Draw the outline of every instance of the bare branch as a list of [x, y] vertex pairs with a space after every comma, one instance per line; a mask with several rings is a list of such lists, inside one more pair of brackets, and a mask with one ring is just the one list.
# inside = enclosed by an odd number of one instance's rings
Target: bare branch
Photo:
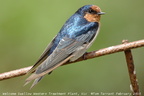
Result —
[[[144, 40], [138, 40], [140, 41], [129, 42], [131, 43], [122, 44], [114, 46], [113, 46], [106, 48], [91, 52], [86, 53], [81, 57], [77, 60], [73, 62], [68, 62], [64, 64], [64, 65], [76, 62], [85, 60], [90, 59], [101, 56], [110, 54], [119, 52], [124, 51], [130, 49], [136, 48], [144, 46]], [[27, 72], [32, 66], [24, 68], [23, 68], [8, 72], [2, 73], [0, 75], [0, 80], [3, 80], [15, 77], [21, 76], [27, 73]]]
[[[135, 70], [133, 58], [132, 53], [130, 49], [124, 51], [127, 63], [128, 70], [131, 83], [130, 86], [131, 90], [133, 94], [133, 96], [140, 96], [141, 94], [139, 90], [138, 81], [136, 75], [136, 70]], [[123, 44], [129, 43], [128, 42], [128, 40], [123, 40]]]
[[27, 67], [15, 70], [3, 73], [0, 74], [0, 82], [2, 80], [9, 79], [15, 77], [21, 76], [26, 74], [28, 70], [30, 70], [32, 66], [28, 66], [30, 67]]

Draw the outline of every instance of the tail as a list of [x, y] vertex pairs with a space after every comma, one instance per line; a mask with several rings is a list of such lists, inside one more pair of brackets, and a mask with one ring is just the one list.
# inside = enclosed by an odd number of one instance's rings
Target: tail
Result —
[[[36, 78], [33, 83], [31, 87], [29, 88], [31, 89], [44, 77], [42, 76], [37, 78]], [[26, 81], [26, 84], [25, 82], [24, 86], [30, 83], [32, 81]]]
[[[52, 63], [49, 61], [50, 62], [46, 61], [41, 64], [42, 65], [38, 67], [37, 70], [26, 79], [26, 84], [25, 82], [24, 86], [31, 82], [33, 80], [35, 80], [30, 89], [34, 86], [42, 79], [44, 75], [49, 73], [49, 74], [56, 68], [60, 66], [69, 60], [71, 60], [69, 59], [73, 57], [73, 55], [68, 56], [70, 57], [64, 58], [62, 59], [65, 59], [60, 61], [59, 63], [59, 60], [57, 64], [57, 62], [53, 62], [52, 64], [48, 66], [49, 63]], [[50, 60], [52, 59], [47, 59]], [[43, 71], [44, 70], [46, 71]]]
[[[38, 74], [33, 73], [30, 77], [26, 79], [26, 81], [24, 85], [25, 86], [30, 83], [33, 79], [34, 78], [36, 78], [33, 83], [31, 87], [29, 88], [32, 89], [44, 76], [45, 75], [41, 76], [37, 75]], [[53, 72], [51, 71], [47, 74], [49, 75]]]

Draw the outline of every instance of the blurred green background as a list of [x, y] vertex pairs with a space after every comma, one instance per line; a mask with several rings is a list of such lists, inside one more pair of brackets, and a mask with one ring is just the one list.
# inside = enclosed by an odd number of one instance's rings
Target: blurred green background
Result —
[[[130, 41], [134, 41], [144, 39], [144, 5], [143, 7], [144, 1], [142, 0], [70, 0], [19, 0], [0, 0], [0, 73], [1, 73], [21, 68], [33, 65], [37, 60], [47, 45], [58, 32], [67, 19], [79, 8], [84, 5], [91, 4], [100, 6], [100, 7], [106, 14], [102, 16], [101, 21], [101, 29], [99, 35], [93, 45], [88, 51], [92, 51], [120, 44], [123, 39], [127, 39]], [[21, 77], [13, 78], [8, 80], [0, 81], [0, 96], [7, 91], [9, 93], [14, 92], [40, 92], [44, 93], [53, 92], [79, 92], [79, 93], [83, 92], [88, 93], [89, 96], [92, 91], [97, 93], [102, 92], [106, 92], [110, 93], [113, 92], [117, 92], [130, 93], [130, 82], [126, 64], [125, 57], [123, 52], [119, 52], [111, 55], [108, 55], [85, 61], [57, 68], [51, 75], [47, 76], [37, 85], [31, 90], [29, 90], [30, 85], [23, 87], [24, 81], [27, 77]], [[144, 87], [144, 48], [138, 48], [132, 50], [139, 83], [140, 90], [143, 91]], [[127, 95], [118, 95], [121, 96], [129, 96]], [[111, 96], [117, 96], [116, 94]], [[41, 94], [36, 96], [42, 96]], [[53, 96], [52, 94], [48, 96]], [[107, 94], [103, 96], [108, 96]], [[141, 93], [144, 94], [144, 92]]]

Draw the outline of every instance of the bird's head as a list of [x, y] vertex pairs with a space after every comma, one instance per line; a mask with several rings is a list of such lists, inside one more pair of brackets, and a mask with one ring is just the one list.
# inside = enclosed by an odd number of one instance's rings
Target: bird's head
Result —
[[94, 5], [86, 5], [82, 7], [77, 11], [80, 15], [84, 15], [83, 16], [87, 21], [92, 22], [99, 22], [100, 20], [100, 15], [106, 14], [105, 13], [101, 11], [101, 10], [98, 6]]

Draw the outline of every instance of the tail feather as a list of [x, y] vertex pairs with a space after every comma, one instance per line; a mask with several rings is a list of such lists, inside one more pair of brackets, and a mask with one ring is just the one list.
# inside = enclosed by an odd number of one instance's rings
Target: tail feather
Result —
[[31, 87], [30, 88], [30, 89], [34, 87], [43, 77], [44, 76], [40, 77], [34, 80], [34, 81]]
[[[54, 66], [43, 72], [42, 70], [42, 72], [38, 74], [35, 72], [29, 76], [26, 80], [26, 84], [25, 82], [24, 86], [31, 82], [31, 81], [35, 80], [30, 89], [36, 85], [42, 78], [45, 74], [49, 74], [56, 68], [60, 66], [69, 60], [71, 59], [69, 58], [71, 58], [75, 55], [70, 55], [70, 56], [66, 58]], [[40, 68], [41, 68], [41, 67], [40, 66]], [[37, 71], [37, 70], [36, 69], [36, 71]]]
[[26, 81], [24, 85], [22, 86], [25, 86], [31, 82], [32, 81]]
[[[38, 76], [38, 75], [34, 73], [28, 77], [25, 81], [25, 82], [24, 86], [30, 83], [31, 81], [35, 79], [35, 81], [38, 80], [39, 82], [43, 76]], [[39, 79], [40, 79], [40, 80], [39, 80]]]
[[[41, 76], [41, 77], [36, 78], [33, 83], [31, 87], [29, 88], [32, 89], [41, 79], [45, 76]], [[25, 86], [31, 82], [33, 80], [26, 80], [26, 83], [23, 85]]]

